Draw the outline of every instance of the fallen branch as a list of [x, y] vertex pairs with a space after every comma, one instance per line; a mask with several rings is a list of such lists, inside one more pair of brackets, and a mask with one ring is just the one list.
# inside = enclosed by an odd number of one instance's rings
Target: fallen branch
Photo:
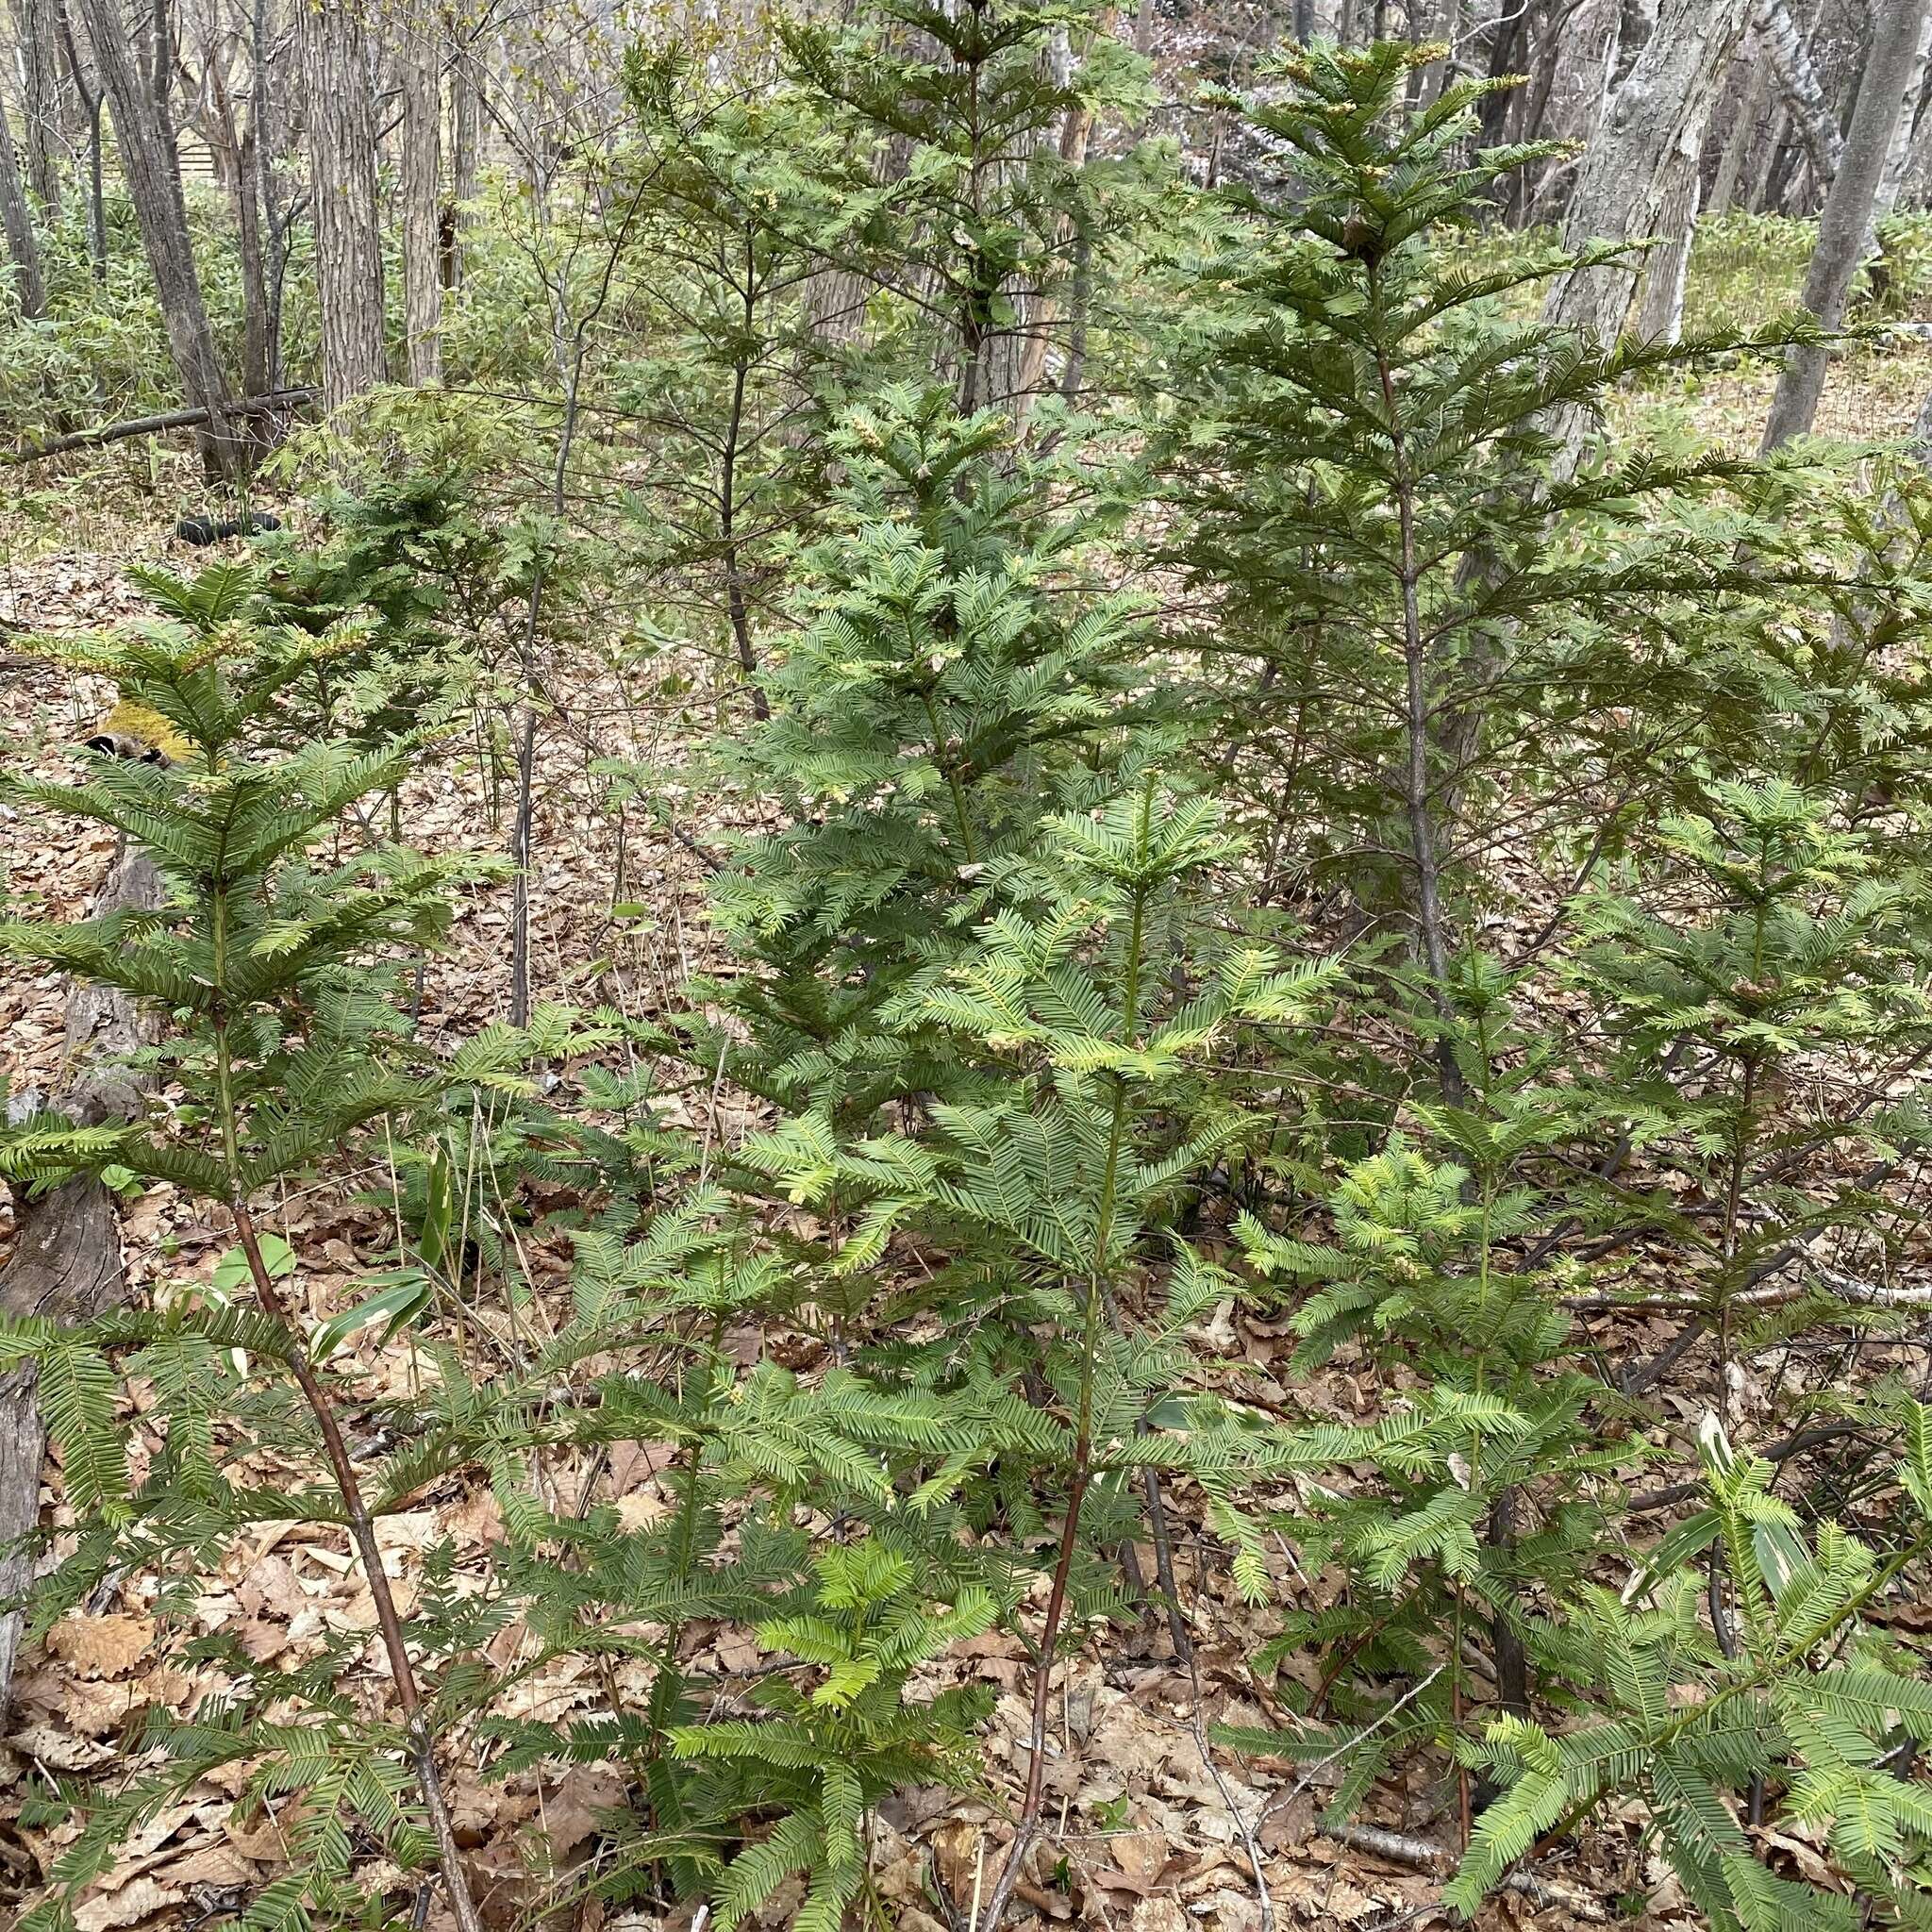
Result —
[[[1807, 1450], [1841, 1438], [1866, 1433], [1865, 1424], [1844, 1423], [1824, 1424], [1801, 1430], [1755, 1454], [1774, 1464], [1781, 1464]], [[1707, 1488], [1704, 1479], [1682, 1482], [1631, 1496], [1625, 1507], [1629, 1513], [1646, 1513], [1674, 1507], [1701, 1493]]]
[[[1457, 1862], [1451, 1851], [1434, 1841], [1376, 1826], [1345, 1824], [1324, 1830], [1323, 1835], [1369, 1856], [1434, 1874], [1448, 1875]], [[1591, 1923], [1610, 1923], [1610, 1912], [1594, 1899], [1522, 1871], [1510, 1871], [1497, 1882], [1497, 1889], [1522, 1894], [1539, 1908], [1557, 1907], [1576, 1918]]]
[[[2, 459], [7, 466], [18, 466], [78, 449], [208, 424], [215, 412], [208, 408], [189, 408], [127, 420], [54, 438], [43, 443], [10, 453]], [[242, 399], [225, 406], [219, 413], [230, 416], [266, 415], [299, 403], [315, 399], [319, 391], [311, 388], [278, 391], [270, 395]]]

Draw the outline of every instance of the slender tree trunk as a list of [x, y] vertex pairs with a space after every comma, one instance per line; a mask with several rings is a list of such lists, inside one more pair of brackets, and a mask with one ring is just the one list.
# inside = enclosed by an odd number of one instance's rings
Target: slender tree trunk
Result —
[[[1523, 42], [1530, 10], [1529, 0], [1505, 0], [1501, 11], [1490, 27], [1486, 77], [1494, 80], [1513, 73]], [[1479, 142], [1485, 148], [1500, 143], [1513, 94], [1500, 92], [1485, 95], [1478, 108]]]
[[245, 451], [227, 408], [231, 399], [209, 325], [190, 241], [178, 173], [152, 90], [143, 81], [117, 0], [78, 0], [92, 42], [101, 86], [112, 113], [123, 169], [154, 278], [174, 362], [189, 406], [209, 410], [208, 427], [200, 434], [204, 457], [212, 471], [232, 478], [245, 466]]
[[[1531, 78], [1528, 87], [1518, 93], [1520, 104], [1508, 109], [1518, 118], [1510, 139], [1530, 143], [1540, 140], [1545, 123], [1563, 51], [1565, 29], [1578, 9], [1578, 0], [1568, 0], [1568, 4], [1553, 10], [1530, 62]], [[1520, 225], [1526, 220], [1545, 179], [1545, 163], [1539, 162], [1528, 169], [1517, 171], [1511, 177], [1508, 205], [1509, 220]]]
[[452, 65], [450, 92], [452, 163], [451, 204], [443, 223], [444, 285], [453, 289], [460, 284], [464, 270], [462, 238], [470, 218], [467, 211], [477, 192], [478, 137], [480, 82], [475, 68], [475, 55], [448, 35], [455, 56]]
[[49, 214], [58, 214], [62, 201], [61, 165], [64, 154], [67, 98], [62, 79], [57, 0], [16, 0], [15, 15], [21, 45], [23, 92], [22, 108], [28, 186]]
[[1801, 142], [1793, 139], [1795, 124], [1788, 107], [1781, 107], [1774, 125], [1775, 132], [1766, 145], [1770, 161], [1749, 204], [1755, 213], [1772, 213], [1785, 207], [1791, 182], [1801, 166], [1808, 172], [1809, 163]]
[[284, 286], [294, 212], [283, 215], [275, 169], [283, 127], [276, 112], [274, 68], [268, 39], [268, 0], [251, 0], [249, 15], [253, 66], [253, 98], [249, 122], [256, 175], [255, 191], [261, 222], [263, 252], [263, 333], [268, 393], [282, 389], [281, 329]]
[[152, 0], [148, 32], [145, 42], [147, 54], [147, 83], [153, 98], [155, 117], [167, 154], [177, 195], [181, 192], [179, 155], [172, 104], [175, 79], [176, 40], [167, 0]]
[[[253, 115], [244, 128], [239, 123], [226, 79], [219, 61], [209, 62], [208, 82], [218, 136], [214, 150], [221, 160], [236, 221], [243, 305], [242, 390], [247, 396], [266, 395], [272, 387], [267, 337], [268, 314], [266, 262], [263, 246], [258, 172], [256, 154], [257, 130]], [[260, 426], [265, 419], [251, 419], [251, 426]]]
[[1832, 112], [1805, 42], [1785, 0], [1755, 0], [1752, 25], [1791, 119], [1791, 125], [1806, 150], [1821, 192], [1828, 190], [1839, 166], [1844, 144], [1838, 120]]
[[45, 275], [25, 184], [16, 161], [11, 130], [6, 116], [4, 99], [0, 99], [0, 226], [4, 226], [15, 291], [22, 317], [34, 320], [44, 313], [47, 297]]
[[1441, 11], [1430, 35], [1431, 40], [1444, 43], [1450, 50], [1443, 58], [1432, 64], [1426, 75], [1423, 94], [1427, 102], [1434, 103], [1452, 82], [1458, 71], [1456, 44], [1460, 35], [1463, 0], [1442, 0]]
[[[1023, 429], [1036, 393], [1042, 388], [1049, 336], [1058, 320], [1060, 305], [1057, 291], [1042, 290], [1035, 292], [1028, 320], [1030, 331], [1022, 348], [1012, 391], [1007, 400], [1017, 425]], [[1059, 158], [1074, 175], [1085, 167], [1094, 123], [1092, 106], [1082, 103], [1069, 107], [1059, 138]], [[1055, 252], [1069, 249], [1075, 237], [1075, 221], [1064, 213], [1054, 220]], [[1103, 14], [1100, 31], [1111, 39], [1112, 9]]]
[[[1657, 232], [1684, 170], [1697, 167], [1710, 113], [1743, 32], [1746, 0], [1670, 0], [1607, 106], [1601, 132], [1583, 159], [1564, 228], [1565, 244], [1577, 247], [1593, 241], [1636, 241]], [[1643, 261], [1634, 255], [1629, 260], [1570, 273], [1553, 283], [1542, 312], [1548, 323], [1575, 327], [1606, 343], [1623, 330]]]
[[373, 92], [366, 35], [354, 0], [308, 0], [300, 8], [308, 111], [308, 142], [314, 219], [316, 279], [322, 327], [325, 408], [332, 412], [385, 380], [383, 270], [377, 201]]
[[[1886, 0], [1875, 19], [1865, 70], [1840, 164], [1821, 217], [1819, 234], [1801, 297], [1802, 307], [1829, 331], [1842, 325], [1853, 282], [1862, 262], [1875, 200], [1903, 104], [1905, 89], [1916, 59], [1928, 0]], [[1790, 349], [1768, 418], [1762, 446], [1767, 453], [1811, 429], [1824, 384], [1829, 351], [1822, 344]]]
[[88, 232], [92, 273], [96, 282], [105, 282], [108, 272], [105, 218], [102, 122], [104, 89], [97, 83], [91, 87], [85, 75], [65, 0], [58, 0], [58, 24], [63, 55], [71, 81], [83, 105], [88, 126]]
[[1726, 142], [1707, 204], [1707, 211], [1715, 217], [1728, 212], [1734, 202], [1744, 161], [1753, 151], [1770, 85], [1768, 61], [1760, 54], [1751, 61], [1749, 75], [1734, 126]]
[[412, 6], [402, 16], [397, 65], [403, 96], [400, 175], [408, 377], [413, 386], [433, 386], [441, 380], [441, 44], [434, 9]]
[[242, 138], [240, 158], [242, 173], [235, 192], [243, 288], [244, 316], [243, 383], [250, 395], [268, 395], [275, 387], [275, 330], [260, 202], [259, 135], [252, 118]]

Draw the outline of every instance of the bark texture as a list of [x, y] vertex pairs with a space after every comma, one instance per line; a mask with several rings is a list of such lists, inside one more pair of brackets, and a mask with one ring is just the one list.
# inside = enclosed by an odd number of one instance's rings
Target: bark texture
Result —
[[1755, 0], [1752, 25], [1790, 116], [1791, 127], [1804, 146], [1821, 191], [1829, 189], [1842, 158], [1844, 140], [1809, 56], [1809, 52], [1786, 0]]
[[[1670, 0], [1608, 102], [1602, 127], [1581, 165], [1565, 225], [1564, 242], [1576, 248], [1592, 242], [1637, 241], [1656, 234], [1668, 223], [1674, 195], [1681, 197], [1686, 171], [1697, 169], [1712, 109], [1743, 33], [1747, 0]], [[1627, 260], [1573, 272], [1553, 284], [1544, 307], [1544, 321], [1583, 330], [1606, 342], [1623, 331], [1644, 263], [1635, 253]]]
[[16, 160], [12, 135], [7, 117], [4, 100], [0, 100], [0, 226], [4, 228], [15, 291], [22, 316], [31, 320], [42, 314], [47, 304], [44, 273], [25, 187]]
[[331, 412], [385, 380], [383, 275], [376, 189], [374, 104], [366, 29], [353, 0], [310, 0], [300, 8], [308, 111], [308, 138], [315, 233], [315, 269], [322, 329], [325, 406]]
[[70, 99], [64, 88], [56, 0], [17, 0], [15, 14], [19, 28], [23, 91], [21, 100], [28, 185], [44, 208], [52, 214], [59, 210], [62, 193], [61, 172], [68, 149], [66, 127]]
[[1706, 202], [1706, 210], [1713, 216], [1728, 212], [1734, 203], [1745, 160], [1755, 146], [1769, 90], [1769, 63], [1760, 51], [1752, 62], [1735, 122], [1724, 147], [1713, 184]]
[[442, 238], [444, 283], [449, 289], [459, 286], [463, 272], [463, 235], [470, 219], [467, 211], [477, 192], [478, 123], [481, 110], [481, 82], [475, 51], [457, 41], [446, 17], [445, 38], [453, 56], [450, 85], [451, 162], [451, 202], [445, 213]]
[[1679, 150], [1672, 156], [1657, 227], [1661, 244], [1649, 255], [1636, 328], [1639, 336], [1648, 341], [1677, 342], [1680, 339], [1689, 264], [1699, 208], [1700, 176], [1697, 162]]
[[[84, 1322], [116, 1304], [125, 1291], [117, 1220], [109, 1192], [95, 1179], [76, 1179], [23, 1207], [14, 1254], [0, 1276], [0, 1313], [10, 1319], [37, 1316]], [[70, 1085], [54, 1102], [58, 1110], [90, 1125], [135, 1117], [152, 1082], [127, 1070], [126, 1061], [136, 1048], [157, 1037], [153, 1020], [119, 991], [83, 986], [70, 998], [64, 1033]], [[29, 1363], [0, 1376], [0, 1604], [21, 1594], [32, 1579], [32, 1552], [20, 1544], [37, 1527], [46, 1432], [38, 1405], [33, 1369]], [[93, 912], [159, 909], [163, 898], [161, 877], [144, 854], [124, 854], [109, 872]], [[18, 1610], [0, 1616], [0, 1714], [5, 1710], [24, 1622]]]
[[[1829, 331], [1841, 327], [1852, 285], [1864, 259], [1877, 193], [1902, 108], [1905, 87], [1914, 66], [1928, 0], [1885, 0], [1875, 18], [1866, 67], [1841, 161], [1821, 216], [1819, 233], [1801, 298], [1801, 306]], [[1770, 410], [1761, 448], [1768, 453], [1812, 427], [1824, 383], [1829, 351], [1823, 343], [1790, 349]]]
[[396, 65], [402, 92], [400, 175], [408, 380], [416, 386], [435, 385], [441, 379], [441, 251], [440, 188], [441, 159], [441, 45], [433, 12], [425, 8], [408, 8], [402, 16]]
[[1932, 10], [1928, 10], [1921, 24], [1916, 50], [1902, 91], [1899, 114], [1875, 198], [1874, 217], [1874, 225], [1895, 211], [1910, 173], [1921, 104], [1928, 67], [1932, 62]]
[[190, 240], [179, 173], [159, 101], [138, 65], [118, 0], [78, 0], [93, 48], [97, 71], [113, 120], [123, 171], [154, 278], [175, 365], [189, 406], [209, 411], [201, 447], [211, 469], [228, 477], [240, 475], [246, 457], [226, 409], [230, 397], [205, 306]]

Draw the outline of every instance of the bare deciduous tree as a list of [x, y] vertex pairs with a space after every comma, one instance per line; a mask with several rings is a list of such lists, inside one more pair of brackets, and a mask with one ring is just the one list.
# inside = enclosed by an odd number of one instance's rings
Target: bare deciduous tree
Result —
[[208, 410], [208, 423], [199, 433], [205, 459], [213, 472], [232, 477], [245, 465], [245, 451], [229, 411], [231, 397], [209, 325], [190, 239], [178, 167], [160, 102], [149, 77], [141, 72], [117, 0], [80, 0], [80, 10], [93, 46], [96, 69], [113, 119], [123, 170], [155, 281], [175, 366], [190, 407]]
[[[1870, 50], [1842, 158], [1820, 221], [1819, 234], [1801, 297], [1802, 307], [1828, 330], [1840, 327], [1854, 280], [1866, 256], [1875, 200], [1902, 109], [1907, 81], [1916, 61], [1928, 0], [1887, 0], [1876, 15]], [[1811, 428], [1824, 385], [1829, 350], [1820, 343], [1790, 349], [1771, 408], [1761, 447], [1769, 453]]]
[[65, 120], [71, 98], [64, 88], [55, 0], [16, 0], [15, 14], [20, 38], [23, 134], [29, 187], [48, 212], [58, 211], [62, 198], [62, 164], [66, 157]]
[[1755, 0], [1752, 23], [1790, 113], [1792, 128], [1803, 143], [1820, 190], [1828, 190], [1840, 165], [1844, 140], [1812, 62], [1808, 49], [1785, 0]]
[[0, 100], [0, 225], [4, 227], [20, 311], [25, 318], [33, 319], [43, 313], [46, 304], [46, 283], [29, 203], [15, 156], [12, 134], [7, 119], [4, 100]]

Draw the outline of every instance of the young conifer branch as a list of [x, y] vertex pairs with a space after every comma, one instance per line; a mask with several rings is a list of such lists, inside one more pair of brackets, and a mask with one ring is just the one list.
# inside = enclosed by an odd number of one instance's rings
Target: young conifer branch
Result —
[[457, 1840], [434, 1748], [401, 1621], [366, 1502], [334, 1407], [316, 1373], [290, 1307], [277, 1289], [266, 1264], [251, 1212], [238, 1194], [229, 1204], [255, 1291], [265, 1312], [288, 1331], [289, 1342], [285, 1358], [315, 1419], [343, 1507], [347, 1526], [370, 1589], [408, 1741], [408, 1753], [436, 1844], [440, 1865], [459, 1932], [483, 1932]]
[[[1107, 1147], [1092, 1236], [1091, 1265], [1086, 1279], [1073, 1460], [1062, 1529], [1036, 1662], [1028, 1735], [1029, 1768], [1015, 1836], [986, 1906], [982, 1932], [996, 1932], [1040, 1830], [1052, 1674], [1083, 1507], [1091, 1476], [1095, 1380], [1110, 1271], [1109, 1258], [1126, 1137], [1128, 1095], [1126, 1073], [1116, 1071]], [[1141, 983], [1149, 883], [1144, 872], [1133, 884], [1121, 1009], [1123, 1041], [1132, 1048], [1141, 1044]], [[1151, 772], [1143, 785], [1138, 825], [1138, 864], [1147, 867], [1156, 783]]]

